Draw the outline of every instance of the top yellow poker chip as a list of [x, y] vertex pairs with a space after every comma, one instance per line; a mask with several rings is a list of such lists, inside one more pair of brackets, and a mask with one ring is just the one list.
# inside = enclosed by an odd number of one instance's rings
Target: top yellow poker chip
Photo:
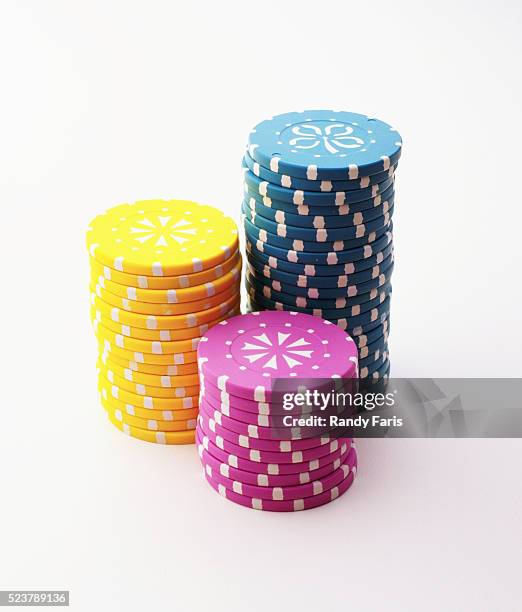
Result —
[[117, 206], [98, 216], [92, 221], [87, 234], [87, 245], [92, 258], [121, 272], [161, 277], [196, 273], [217, 266], [231, 257], [238, 248], [238, 231], [234, 221], [215, 208], [189, 201], [175, 200], [148, 200]]

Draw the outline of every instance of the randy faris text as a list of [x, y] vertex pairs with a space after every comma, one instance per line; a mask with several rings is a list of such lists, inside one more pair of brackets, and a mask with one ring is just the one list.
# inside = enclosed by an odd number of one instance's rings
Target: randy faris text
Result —
[[360, 428], [365, 429], [370, 426], [375, 427], [395, 427], [399, 428], [403, 426], [403, 419], [395, 416], [387, 418], [376, 415], [366, 416], [359, 415], [354, 417], [341, 417], [337, 415], [324, 416], [314, 415], [310, 415], [306, 417], [294, 417], [286, 414], [283, 418], [283, 423], [285, 427], [314, 427], [337, 428]]

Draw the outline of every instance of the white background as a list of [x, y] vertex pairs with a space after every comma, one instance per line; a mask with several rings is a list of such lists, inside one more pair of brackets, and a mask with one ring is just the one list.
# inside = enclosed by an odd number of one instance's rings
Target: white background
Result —
[[240, 161], [249, 130], [261, 120], [279, 112], [309, 108], [340, 108], [374, 115], [396, 126], [405, 143], [398, 173], [395, 224], [396, 256], [391, 339], [394, 376], [521, 376], [521, 152], [521, 7], [517, 0], [427, 3], [398, 1], [141, 2], [4, 0], [0, 6], [0, 140], [2, 409], [0, 431], [0, 589], [70, 589], [73, 610], [281, 610], [514, 611], [520, 609], [521, 440], [459, 440], [359, 441], [359, 480], [343, 499], [315, 511], [285, 515], [254, 512], [222, 499], [204, 482], [194, 447], [161, 447], [127, 438], [107, 424], [96, 398], [95, 344], [88, 313], [88, 263], [83, 234], [91, 218], [111, 205], [143, 198], [185, 198], [216, 205], [238, 219], [242, 192]]

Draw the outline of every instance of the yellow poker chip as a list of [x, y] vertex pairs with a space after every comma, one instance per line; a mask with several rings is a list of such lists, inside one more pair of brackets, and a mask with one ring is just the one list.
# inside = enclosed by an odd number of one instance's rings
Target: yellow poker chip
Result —
[[172, 445], [179, 444], [193, 444], [195, 441], [195, 430], [191, 430], [179, 432], [174, 432], [150, 431], [123, 423], [116, 418], [113, 412], [109, 411], [107, 413], [110, 422], [124, 433], [131, 437], [152, 443]]
[[213, 308], [201, 311], [193, 312], [177, 316], [169, 316], [145, 315], [137, 313], [132, 313], [107, 303], [94, 294], [91, 294], [91, 305], [97, 310], [115, 322], [144, 329], [152, 329], [156, 330], [171, 329], [190, 329], [213, 321], [221, 316], [225, 316], [230, 310], [238, 308], [240, 300], [240, 295], [234, 295]]
[[111, 414], [114, 418], [120, 422], [146, 430], [153, 431], [171, 432], [178, 431], [189, 431], [196, 429], [197, 419], [192, 419], [181, 421], [164, 421], [151, 418], [145, 419], [129, 415], [119, 409], [115, 409], [102, 400], [102, 405], [107, 412]]
[[179, 386], [167, 388], [154, 386], [127, 380], [126, 378], [121, 377], [108, 367], [101, 363], [97, 363], [100, 370], [110, 383], [117, 386], [121, 389], [126, 390], [141, 396], [146, 396], [154, 398], [164, 398], [169, 399], [176, 398], [193, 397], [198, 395], [200, 390], [199, 381], [194, 385], [190, 386]]
[[199, 404], [199, 396], [194, 396], [179, 398], [162, 398], [140, 395], [119, 387], [118, 385], [112, 384], [105, 376], [101, 370], [99, 374], [102, 379], [101, 385], [105, 384], [109, 387], [111, 396], [125, 403], [129, 403], [137, 407], [150, 408], [158, 410], [179, 410], [185, 408], [196, 408]]
[[111, 280], [107, 280], [104, 276], [100, 275], [92, 274], [91, 279], [93, 285], [97, 284], [112, 294], [129, 300], [149, 303], [154, 304], [174, 304], [204, 300], [209, 298], [238, 284], [241, 277], [241, 262], [229, 272], [218, 279], [204, 284], [186, 288], [178, 289], [141, 289], [120, 284]]
[[122, 324], [114, 321], [107, 316], [103, 315], [101, 311], [92, 307], [90, 312], [92, 321], [98, 321], [103, 327], [109, 329], [114, 333], [141, 340], [158, 341], [173, 341], [186, 340], [203, 336], [211, 327], [225, 319], [234, 316], [239, 313], [237, 309], [231, 309], [226, 315], [208, 323], [192, 328], [177, 330], [149, 330]]
[[[103, 315], [101, 311], [91, 307], [90, 313], [92, 322], [96, 321], [108, 329], [115, 333], [138, 339], [153, 341], [157, 340], [162, 341], [172, 341], [185, 340], [200, 337], [211, 327], [207, 324], [192, 328], [179, 330], [149, 330], [131, 326], [125, 325], [115, 322], [107, 316]], [[216, 321], [223, 320], [221, 318]]]
[[162, 375], [148, 374], [134, 371], [130, 368], [126, 368], [115, 362], [111, 358], [109, 353], [103, 353], [100, 357], [100, 361], [107, 370], [114, 372], [117, 376], [130, 382], [131, 383], [147, 385], [154, 387], [161, 387], [166, 389], [170, 389], [178, 387], [189, 387], [199, 385], [200, 381], [197, 372], [189, 375]]
[[125, 369], [129, 369], [134, 372], [149, 374], [156, 376], [186, 376], [198, 374], [197, 362], [178, 365], [160, 365], [140, 363], [123, 359], [114, 353], [102, 350], [101, 357], [106, 357], [111, 364], [116, 364]]
[[142, 363], [161, 365], [179, 365], [197, 362], [197, 351], [167, 354], [160, 355], [140, 352], [136, 351], [132, 352], [118, 347], [113, 344], [108, 340], [97, 336], [99, 345], [100, 353], [107, 352], [111, 355], [113, 354], [127, 360]]
[[181, 353], [195, 351], [199, 345], [200, 337], [184, 340], [169, 342], [141, 340], [115, 333], [105, 327], [97, 321], [93, 321], [94, 331], [98, 338], [105, 340], [118, 347], [130, 351], [136, 351], [161, 355], [164, 354]]
[[118, 409], [127, 414], [132, 416], [136, 416], [145, 419], [150, 418], [165, 421], [184, 421], [197, 418], [199, 412], [199, 408], [191, 408], [175, 410], [160, 410], [135, 406], [132, 404], [123, 402], [113, 397], [109, 388], [108, 383], [102, 384], [99, 379], [98, 388], [100, 392], [100, 400], [111, 406], [114, 409]]
[[130, 300], [126, 298], [114, 295], [97, 284], [91, 287], [91, 292], [95, 294], [101, 299], [109, 305], [115, 307], [131, 312], [148, 315], [165, 316], [173, 316], [193, 313], [212, 308], [222, 303], [226, 300], [234, 296], [239, 296], [240, 291], [238, 283], [220, 293], [203, 300], [199, 300], [174, 304], [154, 304]]
[[174, 200], [150, 200], [116, 206], [93, 220], [87, 232], [87, 244], [91, 257], [103, 264], [125, 273], [152, 276], [174, 276], [201, 272], [221, 264], [232, 256], [238, 249], [238, 231], [234, 221], [215, 208], [188, 201]]
[[124, 285], [144, 289], [183, 289], [188, 287], [192, 287], [214, 281], [224, 276], [239, 264], [240, 266], [242, 259], [240, 254], [237, 250], [231, 257], [218, 266], [193, 274], [177, 276], [167, 276], [159, 277], [128, 274], [102, 264], [90, 257], [91, 271], [97, 276], [101, 276], [107, 280]]

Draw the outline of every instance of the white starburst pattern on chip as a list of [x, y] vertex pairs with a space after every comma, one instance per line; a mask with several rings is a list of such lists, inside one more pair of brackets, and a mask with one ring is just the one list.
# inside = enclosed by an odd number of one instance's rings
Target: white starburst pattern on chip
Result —
[[314, 352], [310, 347], [311, 343], [301, 336], [289, 332], [273, 331], [268, 330], [252, 338], [256, 342], [245, 342], [242, 349], [245, 358], [251, 363], [258, 362], [263, 369], [270, 369], [277, 370], [279, 366], [279, 360], [283, 360], [290, 369], [303, 365], [305, 359], [311, 359]]
[[134, 225], [130, 228], [130, 232], [133, 236], [135, 240], [142, 244], [146, 242], [153, 241], [156, 247], [169, 247], [171, 241], [181, 245], [190, 240], [190, 237], [196, 235], [197, 229], [190, 221], [167, 215], [148, 215], [135, 220]]

